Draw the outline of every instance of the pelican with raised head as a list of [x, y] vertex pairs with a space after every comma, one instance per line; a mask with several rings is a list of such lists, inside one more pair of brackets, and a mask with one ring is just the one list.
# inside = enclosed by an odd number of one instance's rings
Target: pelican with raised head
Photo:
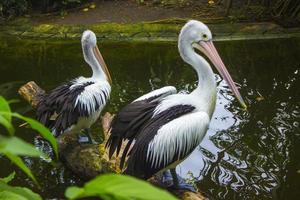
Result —
[[85, 130], [88, 140], [92, 141], [89, 133], [89, 129], [93, 123], [97, 120], [102, 110], [106, 104], [109, 98], [111, 89], [111, 83], [112, 81], [109, 72], [101, 54], [97, 46], [97, 39], [95, 34], [90, 29], [83, 32], [81, 40], [82, 47], [84, 58], [91, 68], [93, 73], [91, 77], [79, 77], [67, 82], [56, 88], [47, 94], [43, 95], [37, 107], [37, 119], [52, 131], [53, 135], [57, 137], [64, 133], [73, 133]]
[[[198, 75], [198, 86], [190, 94], [183, 94], [177, 93], [176, 88], [172, 86], [167, 86], [153, 91], [140, 97], [125, 107], [116, 115], [111, 124], [110, 132], [111, 133], [106, 145], [109, 147], [109, 155], [119, 154], [123, 142], [127, 142], [122, 154], [121, 161], [121, 168], [125, 168], [124, 173], [130, 175], [143, 179], [147, 179], [159, 172], [164, 172], [166, 178], [172, 178], [173, 187], [181, 189], [185, 189], [194, 190], [194, 188], [183, 182], [176, 173], [175, 167], [187, 157], [199, 145], [207, 131], [212, 116], [215, 108], [217, 91], [215, 77], [210, 65], [204, 58], [194, 51], [197, 49], [209, 58], [220, 74], [226, 81], [239, 102], [246, 108], [246, 106], [239, 92], [213, 44], [211, 30], [204, 24], [195, 20], [191, 20], [184, 25], [179, 35], [178, 46], [180, 54], [183, 60], [192, 66]], [[171, 173], [167, 171], [169, 168]]]

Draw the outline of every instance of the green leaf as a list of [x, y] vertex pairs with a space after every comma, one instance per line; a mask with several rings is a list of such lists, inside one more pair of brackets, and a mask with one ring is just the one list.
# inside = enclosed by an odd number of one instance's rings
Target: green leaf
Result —
[[28, 199], [18, 194], [8, 191], [3, 191], [1, 192], [0, 193], [0, 200], [28, 200]]
[[67, 189], [65, 194], [67, 198], [72, 199], [76, 199], [84, 197], [91, 197], [96, 196], [101, 198], [105, 200], [112, 199], [124, 199], [155, 200], [159, 199], [168, 200], [175, 200], [176, 198], [166, 191], [155, 187], [148, 183], [144, 181], [128, 176], [113, 174], [107, 174], [99, 176], [92, 180], [86, 183], [83, 188], [75, 187], [71, 187]]
[[13, 125], [12, 126], [11, 122], [9, 122], [7, 118], [2, 115], [0, 115], [0, 124], [1, 124], [6, 128], [10, 135], [13, 135], [15, 131]]
[[[14, 200], [12, 199], [19, 200], [24, 200], [22, 199], [29, 200], [42, 200], [42, 199], [39, 194], [35, 193], [29, 189], [28, 188], [18, 187], [11, 186], [4, 182], [0, 181], [0, 199], [3, 200], [1, 199]], [[15, 198], [12, 198], [13, 197]], [[21, 198], [18, 198], [19, 197]]]
[[0, 96], [0, 112], [5, 112], [9, 114], [4, 116], [3, 116], [10, 124], [11, 122], [11, 114], [10, 116], [11, 110], [9, 104], [4, 97]]
[[21, 101], [18, 99], [9, 99], [11, 100], [7, 100], [8, 104], [12, 104], [19, 103]]
[[7, 176], [8, 177], [0, 178], [0, 181], [2, 181], [6, 183], [8, 183], [12, 180], [13, 180], [15, 176], [15, 172], [12, 172], [12, 173]]
[[0, 153], [4, 154], [7, 157], [22, 170], [37, 184], [38, 184], [30, 169], [27, 167], [19, 156], [44, 157], [46, 157], [42, 152], [38, 150], [32, 145], [16, 137], [5, 137], [0, 135]]
[[28, 176], [38, 185], [39, 185], [31, 171], [25, 164], [22, 159], [18, 156], [10, 153], [5, 153], [5, 156], [15, 164]]
[[57, 142], [54, 136], [53, 135], [44, 125], [37, 121], [33, 119], [26, 117], [23, 116], [17, 113], [12, 113], [12, 116], [23, 120], [30, 124], [31, 128], [39, 132], [43, 137], [44, 138], [48, 141], [49, 141], [52, 146], [52, 147], [57, 159], [58, 159], [58, 147]]
[[26, 142], [16, 137], [5, 137], [0, 135], [0, 153], [7, 154], [5, 153], [9, 153], [15, 155], [23, 156], [40, 157], [40, 156], [45, 157], [45, 155], [40, 151], [36, 149], [33, 145]]
[[82, 188], [77, 187], [73, 186], [72, 187], [68, 187], [68, 188], [65, 193], [65, 196], [70, 199], [75, 199], [75, 198], [83, 195], [84, 193], [84, 189]]

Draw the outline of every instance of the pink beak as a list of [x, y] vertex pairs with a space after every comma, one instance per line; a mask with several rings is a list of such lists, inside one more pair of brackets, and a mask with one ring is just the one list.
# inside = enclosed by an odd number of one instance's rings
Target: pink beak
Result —
[[219, 55], [212, 41], [201, 41], [197, 47], [201, 47], [198, 49], [203, 52], [211, 61], [215, 66], [218, 71], [228, 84], [230, 88], [236, 97], [243, 108], [247, 109], [247, 107], [238, 89], [232, 79], [222, 60]]

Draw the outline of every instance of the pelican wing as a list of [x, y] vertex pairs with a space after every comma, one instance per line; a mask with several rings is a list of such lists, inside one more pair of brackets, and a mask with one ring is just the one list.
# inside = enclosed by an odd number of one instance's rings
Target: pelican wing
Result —
[[131, 103], [124, 107], [114, 118], [111, 124], [110, 131], [110, 136], [106, 144], [109, 148], [109, 156], [111, 157], [116, 150], [118, 156], [123, 140], [129, 140], [125, 149], [125, 152], [127, 152], [131, 144], [135, 139], [146, 122], [152, 117], [154, 109], [155, 109], [161, 99], [177, 92], [175, 87], [167, 86], [162, 88], [155, 90], [142, 96], [135, 100]]
[[128, 153], [127, 167], [124, 173], [145, 179], [149, 178], [161, 170], [171, 167], [174, 163], [176, 164], [186, 158], [199, 144], [202, 140], [207, 130], [209, 123], [209, 116], [204, 112], [193, 112], [195, 108], [190, 105], [180, 105], [169, 108], [152, 118], [142, 130], [135, 142], [129, 154]]
[[51, 91], [49, 94], [42, 96], [37, 108], [37, 119], [52, 131], [55, 136], [58, 136], [64, 132], [73, 125], [77, 123], [80, 117], [88, 117], [92, 113], [104, 106], [106, 102], [109, 97], [110, 90], [110, 86], [100, 84], [96, 82], [90, 81], [84, 81], [82, 77], [79, 79], [75, 79], [60, 86]]

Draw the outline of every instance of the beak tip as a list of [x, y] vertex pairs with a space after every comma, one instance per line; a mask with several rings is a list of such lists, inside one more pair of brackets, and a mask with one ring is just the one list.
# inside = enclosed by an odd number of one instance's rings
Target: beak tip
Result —
[[247, 111], [248, 109], [247, 105], [243, 102], [242, 101], [241, 105], [243, 109], [243, 110]]

